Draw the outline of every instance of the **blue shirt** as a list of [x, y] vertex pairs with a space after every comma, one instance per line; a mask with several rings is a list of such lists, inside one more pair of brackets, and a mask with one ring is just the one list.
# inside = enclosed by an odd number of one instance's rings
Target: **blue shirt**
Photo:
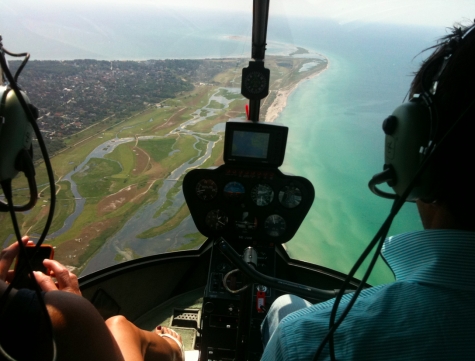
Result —
[[[396, 282], [364, 290], [334, 336], [335, 354], [338, 361], [351, 360], [475, 360], [475, 233], [449, 230], [427, 230], [390, 237], [385, 241], [382, 252], [396, 277]], [[312, 360], [320, 342], [326, 336], [333, 299], [292, 313], [283, 319], [267, 344], [262, 360]], [[339, 308], [339, 313], [348, 302], [352, 295], [348, 294], [343, 299]], [[328, 345], [318, 360], [329, 360]]]

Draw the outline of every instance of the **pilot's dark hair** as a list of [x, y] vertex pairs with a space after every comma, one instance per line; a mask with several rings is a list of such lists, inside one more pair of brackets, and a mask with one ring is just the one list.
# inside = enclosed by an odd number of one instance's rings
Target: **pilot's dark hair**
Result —
[[[410, 91], [411, 95], [429, 92], [435, 80], [438, 80], [437, 90], [432, 97], [434, 104], [431, 108], [433, 121], [437, 129], [435, 140], [436, 144], [451, 128], [457, 121], [461, 121], [454, 129], [434, 158], [435, 169], [434, 180], [437, 185], [438, 191], [434, 200], [444, 201], [452, 214], [456, 217], [465, 229], [475, 230], [475, 102], [475, 29], [471, 31], [475, 24], [468, 26], [456, 26], [450, 30], [450, 34], [440, 39], [436, 45], [429, 49], [436, 49], [423, 63], [420, 69], [415, 75]], [[445, 67], [443, 61], [450, 56]]]

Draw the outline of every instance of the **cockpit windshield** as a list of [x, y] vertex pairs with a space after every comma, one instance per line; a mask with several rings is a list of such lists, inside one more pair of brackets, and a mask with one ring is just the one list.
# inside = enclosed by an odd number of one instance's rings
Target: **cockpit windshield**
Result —
[[[240, 94], [241, 72], [251, 58], [252, 0], [204, 1], [143, 1], [99, 0], [91, 1], [19, 0], [13, 3], [1, 0], [0, 29], [4, 47], [14, 52], [29, 52], [32, 58], [19, 78], [19, 83], [40, 111], [38, 122], [46, 140], [56, 178], [57, 207], [54, 220], [46, 242], [56, 247], [56, 258], [82, 275], [125, 261], [155, 254], [196, 248], [206, 240], [193, 224], [181, 190], [184, 175], [192, 169], [222, 165], [224, 123], [231, 119], [246, 119], [246, 99]], [[347, 273], [390, 211], [391, 202], [373, 196], [367, 188], [368, 179], [382, 170], [384, 139], [380, 124], [406, 96], [413, 74], [426, 54], [418, 54], [445, 34], [444, 28], [475, 15], [474, 1], [361, 1], [271, 0], [267, 37], [266, 65], [271, 71], [270, 94], [261, 104], [261, 121], [281, 123], [289, 128], [287, 148], [282, 171], [309, 178], [315, 189], [315, 202], [293, 240], [285, 244], [290, 257]], [[33, 235], [41, 233], [49, 203], [49, 189], [43, 164], [36, 150], [37, 180], [40, 197], [37, 207], [18, 216], [22, 233]], [[415, 206], [408, 203], [397, 217], [389, 233], [394, 234], [422, 228]], [[5, 246], [14, 240], [12, 226], [7, 213], [0, 213], [0, 238]], [[368, 282], [375, 284], [391, 281], [392, 275], [382, 260]], [[21, 204], [26, 196], [26, 181], [19, 177], [15, 182], [15, 199]], [[17, 69], [20, 62], [9, 57], [11, 69]], [[203, 192], [214, 191], [206, 183]], [[259, 87], [258, 80], [248, 86]]]

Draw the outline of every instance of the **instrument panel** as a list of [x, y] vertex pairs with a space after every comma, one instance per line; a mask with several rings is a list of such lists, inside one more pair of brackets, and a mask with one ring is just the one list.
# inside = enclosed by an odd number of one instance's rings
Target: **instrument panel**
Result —
[[284, 243], [290, 240], [294, 235], [307, 214], [314, 199], [314, 188], [308, 180], [302, 177], [286, 175], [276, 168], [248, 167], [225, 164], [215, 169], [196, 169], [189, 172], [185, 177], [183, 185], [183, 191], [193, 219], [199, 231], [207, 237], [216, 237], [221, 236], [229, 241], [236, 240], [263, 241], [267, 242]]

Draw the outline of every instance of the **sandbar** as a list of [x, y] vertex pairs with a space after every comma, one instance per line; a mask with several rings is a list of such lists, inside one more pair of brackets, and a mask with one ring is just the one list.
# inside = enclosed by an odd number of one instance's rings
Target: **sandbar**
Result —
[[309, 80], [321, 74], [321, 73], [329, 68], [329, 62], [327, 58], [326, 66], [314, 72], [310, 75], [304, 78], [297, 82], [291, 84], [278, 90], [272, 90], [269, 92], [277, 92], [274, 100], [268, 108], [265, 115], [265, 122], [273, 123], [278, 117], [287, 104], [287, 100], [290, 95], [299, 85], [305, 81]]

